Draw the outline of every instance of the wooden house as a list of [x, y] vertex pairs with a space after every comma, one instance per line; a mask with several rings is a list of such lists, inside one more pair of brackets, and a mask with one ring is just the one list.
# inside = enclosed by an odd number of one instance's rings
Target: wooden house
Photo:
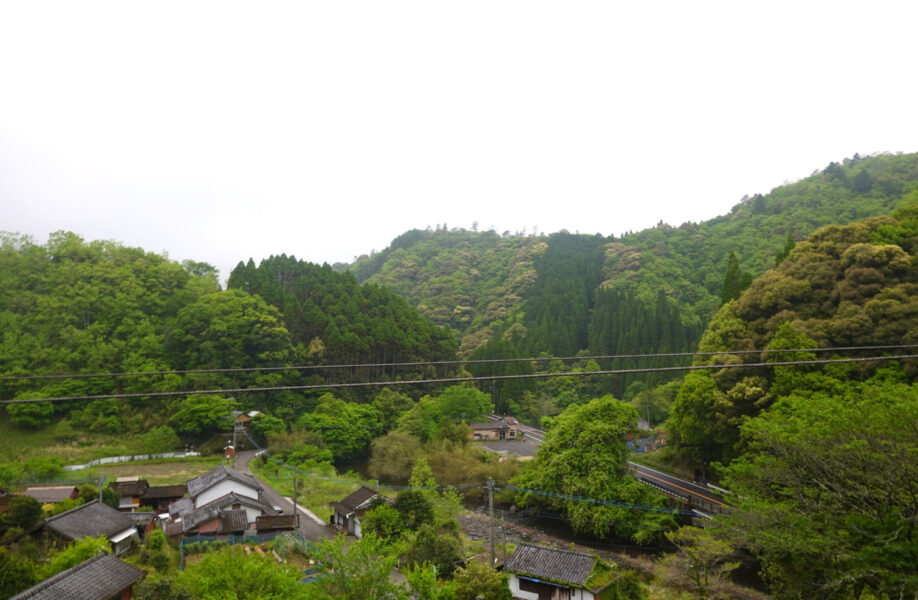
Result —
[[516, 600], [601, 600], [618, 597], [615, 587], [618, 576], [611, 567], [597, 556], [573, 551], [550, 548], [523, 543], [519, 545], [514, 553], [505, 563], [503, 571], [509, 575], [509, 584], [512, 597]]
[[511, 417], [503, 417], [493, 421], [481, 422], [471, 422], [467, 424], [472, 430], [469, 436], [470, 439], [479, 440], [494, 440], [517, 439], [517, 430], [518, 422]]
[[101, 502], [96, 500], [48, 518], [44, 522], [46, 529], [54, 535], [66, 541], [72, 541], [84, 537], [93, 537], [104, 535], [112, 545], [113, 551], [116, 555], [124, 554], [130, 550], [138, 536], [134, 523], [127, 515]]
[[329, 503], [334, 512], [330, 520], [330, 524], [335, 527], [360, 538], [362, 534], [360, 520], [362, 516], [375, 500], [379, 498], [389, 503], [387, 498], [381, 496], [374, 490], [364, 486], [340, 501]]
[[145, 571], [122, 561], [111, 554], [101, 553], [75, 566], [60, 572], [30, 588], [12, 597], [11, 600], [129, 600], [132, 596], [133, 586], [146, 575]]
[[42, 504], [53, 504], [68, 499], [75, 499], [79, 497], [79, 492], [76, 486], [57, 486], [29, 487], [23, 493], [23, 495], [30, 496]]
[[120, 494], [120, 501], [118, 509], [124, 512], [131, 512], [136, 510], [141, 506], [143, 493], [144, 494], [149, 486], [147, 481], [136, 477], [128, 477], [124, 478], [119, 478], [114, 482], [110, 483], [109, 486], [112, 490]]

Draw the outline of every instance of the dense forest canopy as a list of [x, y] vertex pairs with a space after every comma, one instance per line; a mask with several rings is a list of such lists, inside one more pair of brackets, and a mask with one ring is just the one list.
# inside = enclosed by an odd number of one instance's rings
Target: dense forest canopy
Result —
[[[221, 290], [213, 267], [191, 262], [179, 264], [159, 255], [103, 241], [86, 242], [72, 232], [58, 232], [43, 246], [21, 236], [4, 234], [0, 248], [0, 324], [0, 397], [28, 399], [313, 384], [352, 378], [395, 380], [427, 373], [380, 369], [371, 371], [269, 370], [287, 366], [321, 366], [329, 361], [350, 363], [442, 360], [453, 357], [455, 345], [451, 334], [426, 320], [402, 299], [377, 285], [358, 285], [352, 276], [284, 257], [271, 258], [258, 267], [240, 264], [230, 279], [230, 289]], [[121, 401], [103, 398], [89, 401], [13, 404], [6, 410], [16, 425], [37, 428], [62, 419], [61, 435], [73, 435], [74, 427], [96, 432], [142, 432], [168, 423], [179, 432], [194, 433], [221, 428], [229, 406], [225, 397], [204, 395], [183, 399], [180, 395], [155, 402], [143, 397]], [[258, 408], [284, 414], [292, 404], [316, 405], [320, 394], [260, 393], [240, 395], [236, 407]], [[78, 374], [186, 371], [202, 372], [117, 377], [39, 378], [33, 377]], [[215, 372], [222, 369], [248, 369], [232, 373]]]
[[[358, 280], [383, 284], [404, 297], [433, 321], [456, 331], [460, 339], [460, 355], [470, 355], [493, 337], [515, 337], [514, 351], [532, 355], [568, 356], [583, 351], [598, 355], [644, 352], [692, 351], [724, 298], [734, 298], [743, 287], [783, 258], [792, 246], [823, 225], [843, 224], [871, 216], [890, 214], [918, 184], [918, 154], [853, 157], [795, 183], [780, 187], [767, 194], [744, 198], [729, 214], [702, 223], [685, 223], [677, 227], [665, 224], [618, 238], [562, 232], [545, 236], [525, 236], [453, 229], [413, 230], [397, 238], [387, 250], [361, 259], [350, 267]], [[612, 390], [621, 396], [634, 379], [623, 378], [614, 382]]]
[[[874, 217], [848, 225], [823, 227], [797, 246], [783, 262], [754, 281], [739, 298], [724, 305], [713, 318], [698, 347], [702, 353], [737, 350], [830, 348], [857, 345], [918, 344], [918, 192], [913, 192], [906, 198], [912, 202], [887, 217]], [[673, 408], [672, 433], [676, 442], [685, 444], [692, 459], [698, 463], [731, 459], [737, 455], [742, 422], [766, 409], [776, 398], [794, 392], [840, 389], [846, 381], [861, 381], [873, 375], [882, 363], [867, 363], [830, 368], [827, 373], [783, 367], [770, 370], [730, 368], [712, 372], [700, 371], [688, 375]], [[742, 356], [721, 354], [698, 358], [698, 363], [713, 364], [786, 360], [788, 355], [751, 354]], [[903, 378], [914, 379], [918, 372], [918, 364], [909, 360], [901, 365]], [[803, 351], [789, 357], [815, 358], [815, 354]]]

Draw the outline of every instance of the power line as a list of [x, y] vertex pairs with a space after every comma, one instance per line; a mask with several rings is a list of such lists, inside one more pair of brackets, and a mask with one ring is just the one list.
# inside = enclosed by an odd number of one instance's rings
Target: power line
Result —
[[823, 353], [828, 352], [896, 350], [918, 348], [918, 344], [907, 345], [854, 346], [786, 349], [744, 350], [700, 352], [649, 353], [581, 356], [477, 359], [380, 363], [357, 363], [347, 364], [225, 368], [174, 370], [85, 373], [0, 376], [0, 381], [74, 379], [112, 377], [133, 377], [162, 375], [205, 374], [315, 370], [326, 369], [366, 368], [381, 368], [427, 366], [524, 362], [540, 362], [581, 360], [605, 360], [715, 356], [720, 355], [773, 354], [805, 352]]
[[358, 387], [379, 387], [432, 384], [459, 383], [519, 379], [531, 379], [559, 377], [613, 375], [643, 373], [746, 368], [769, 368], [779, 366], [796, 366], [917, 359], [918, 354], [902, 355], [790, 361], [707, 365], [695, 365], [622, 369], [591, 371], [577, 371], [554, 373], [543, 373], [443, 378], [397, 381], [358, 382], [240, 388], [221, 388], [206, 390], [167, 391], [88, 395], [57, 397], [0, 400], [0, 404], [75, 401], [102, 399], [123, 399], [168, 397], [209, 394], [252, 393], [283, 391], [296, 391]]
[[[384, 484], [377, 481], [367, 482], [347, 480], [313, 473], [288, 464], [273, 456], [259, 445], [250, 435], [247, 430], [243, 432], [251, 444], [266, 456], [270, 460], [280, 466], [304, 475], [321, 480], [344, 484], [371, 487], [377, 486], [391, 490], [411, 490], [440, 491], [446, 489], [460, 489], [483, 488], [486, 484], [480, 483], [448, 484], [433, 486], [419, 486]], [[691, 510], [667, 508], [657, 506], [633, 504], [611, 500], [606, 500], [534, 489], [517, 487], [507, 484], [503, 485], [497, 484], [493, 489], [503, 489], [524, 494], [530, 494], [576, 502], [580, 502], [638, 510], [691, 516], [695, 513]]]

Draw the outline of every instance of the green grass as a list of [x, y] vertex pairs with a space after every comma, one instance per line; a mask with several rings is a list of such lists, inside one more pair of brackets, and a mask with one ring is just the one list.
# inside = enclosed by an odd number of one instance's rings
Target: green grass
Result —
[[646, 453], [631, 453], [629, 459], [633, 462], [673, 475], [682, 477], [683, 479], [692, 480], [693, 476], [692, 473], [685, 470], [667, 460], [667, 455], [664, 449]]
[[[311, 477], [302, 473], [297, 473], [297, 485], [298, 489], [297, 502], [327, 522], [333, 512], [329, 504], [334, 501], [339, 501], [357, 489], [363, 483], [360, 478], [351, 473], [340, 475], [333, 473], [321, 474], [321, 477], [339, 480], [332, 481], [318, 477]], [[253, 459], [249, 464], [250, 469], [268, 484], [282, 494], [288, 497], [292, 497], [292, 478], [290, 470], [270, 461], [263, 465], [261, 460]]]
[[66, 464], [81, 464], [97, 458], [133, 453], [131, 449], [131, 441], [129, 437], [116, 435], [89, 433], [82, 434], [78, 440], [70, 442], [62, 442], [54, 438], [54, 424], [38, 429], [22, 429], [15, 426], [7, 419], [0, 419], [0, 460], [13, 462], [24, 461], [35, 456], [58, 457]]

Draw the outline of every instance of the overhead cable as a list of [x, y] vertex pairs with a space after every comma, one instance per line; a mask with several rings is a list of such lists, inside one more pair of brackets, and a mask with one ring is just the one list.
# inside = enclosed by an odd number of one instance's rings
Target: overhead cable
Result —
[[319, 389], [325, 390], [356, 387], [388, 387], [429, 384], [451, 384], [484, 381], [613, 375], [644, 373], [730, 369], [741, 368], [768, 368], [784, 366], [821, 365], [831, 364], [905, 360], [917, 359], [918, 354], [903, 355], [803, 360], [776, 362], [742, 363], [711, 365], [696, 365], [619, 369], [591, 371], [574, 371], [554, 373], [542, 373], [422, 379], [416, 380], [401, 380], [336, 383], [238, 388], [220, 388], [200, 390], [166, 391], [107, 394], [38, 398], [28, 398], [0, 400], [0, 404], [76, 401], [114, 398], [119, 399], [168, 397], [193, 395], [253, 393], [284, 391], [301, 391]]

